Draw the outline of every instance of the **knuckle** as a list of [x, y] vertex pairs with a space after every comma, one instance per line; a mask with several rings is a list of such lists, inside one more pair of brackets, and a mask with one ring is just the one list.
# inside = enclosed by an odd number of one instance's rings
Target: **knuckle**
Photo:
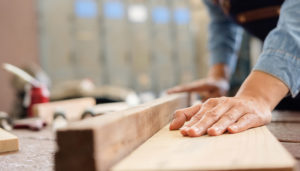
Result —
[[216, 102], [216, 99], [215, 98], [211, 98], [207, 100], [206, 100], [204, 104], [204, 106], [209, 107], [209, 106], [213, 106]]
[[236, 102], [234, 103], [236, 107], [242, 107], [247, 106], [245, 103], [240, 100], [236, 100], [238, 101], [234, 101]]
[[207, 100], [206, 103], [207, 104], [213, 104], [215, 102], [215, 98], [211, 98]]
[[217, 113], [213, 111], [210, 111], [206, 113], [206, 116], [212, 119], [217, 119], [218, 117]]
[[231, 99], [230, 98], [222, 97], [222, 101], [225, 103], [230, 103], [231, 101]]
[[182, 109], [180, 110], [176, 110], [174, 114], [175, 117], [180, 117], [183, 113]]
[[230, 120], [235, 120], [235, 116], [232, 114], [226, 114], [224, 117], [225, 119]]
[[197, 114], [191, 119], [195, 120], [199, 120], [203, 117], [199, 114]]
[[245, 120], [251, 120], [252, 119], [252, 115], [248, 114], [249, 115], [244, 115], [243, 118]]

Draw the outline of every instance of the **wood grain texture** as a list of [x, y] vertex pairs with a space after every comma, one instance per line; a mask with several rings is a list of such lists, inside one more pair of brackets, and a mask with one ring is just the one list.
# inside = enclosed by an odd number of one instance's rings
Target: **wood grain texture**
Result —
[[272, 122], [293, 122], [300, 123], [300, 113], [299, 111], [295, 112], [297, 111], [273, 111], [272, 114]]
[[65, 100], [52, 102], [46, 103], [38, 104], [34, 106], [34, 115], [40, 117], [45, 120], [48, 124], [52, 123], [53, 119], [54, 112], [57, 110], [61, 110], [65, 113], [67, 120], [72, 121], [80, 120], [81, 116], [85, 109], [86, 109], [95, 105], [96, 103], [94, 98], [88, 98], [81, 98], [69, 100]]
[[204, 136], [197, 138], [182, 137], [182, 135], [177, 131], [170, 132], [167, 127], [164, 128], [152, 137], [136, 150], [115, 166], [114, 166], [112, 170], [119, 171], [128, 170], [132, 171], [137, 170], [216, 170], [292, 170], [295, 165], [295, 162], [291, 155], [287, 152], [265, 126], [264, 127], [254, 128], [238, 134], [226, 134], [214, 137], [210, 136]]
[[170, 120], [174, 111], [179, 108], [187, 107], [188, 96], [184, 94], [178, 94], [161, 98], [149, 103], [144, 104], [127, 110], [108, 114], [103, 116], [96, 117], [71, 124], [67, 128], [57, 131], [57, 142], [59, 151], [56, 153], [55, 160], [55, 170], [107, 170], [114, 164], [120, 160], [132, 151], [167, 124]]
[[267, 125], [267, 126], [270, 130], [277, 138], [279, 141], [284, 142], [296, 142], [300, 143], [300, 124], [298, 123], [271, 123]]
[[16, 151], [18, 151], [19, 147], [18, 138], [14, 135], [0, 128], [0, 153]]

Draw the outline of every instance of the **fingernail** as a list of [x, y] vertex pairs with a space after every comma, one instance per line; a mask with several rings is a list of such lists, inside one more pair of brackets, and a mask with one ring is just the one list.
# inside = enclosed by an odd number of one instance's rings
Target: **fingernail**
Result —
[[218, 127], [214, 127], [212, 128], [215, 132], [219, 132], [220, 128]]
[[176, 120], [172, 120], [171, 124], [169, 125], [173, 125], [175, 121]]
[[233, 125], [229, 127], [231, 128], [229, 129], [233, 130], [237, 130], [239, 128], [235, 125]]
[[203, 130], [201, 129], [196, 127], [192, 127], [191, 130], [192, 130], [196, 133], [198, 134]]
[[183, 127], [181, 127], [180, 130], [186, 130], [188, 128], [185, 126]]

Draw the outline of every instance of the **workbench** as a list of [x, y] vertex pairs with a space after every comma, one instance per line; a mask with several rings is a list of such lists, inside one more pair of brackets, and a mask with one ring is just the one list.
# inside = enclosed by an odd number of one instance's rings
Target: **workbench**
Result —
[[[0, 154], [0, 171], [25, 170], [53, 170], [54, 166], [54, 156], [56, 149], [55, 135], [52, 131], [50, 127], [42, 130], [43, 131], [36, 132], [25, 130], [13, 130], [12, 133], [19, 137], [20, 150], [19, 152]], [[300, 112], [283, 112], [273, 111], [273, 117], [272, 122], [267, 126], [270, 130], [278, 139], [289, 152], [294, 156], [298, 163], [298, 170], [300, 171]]]

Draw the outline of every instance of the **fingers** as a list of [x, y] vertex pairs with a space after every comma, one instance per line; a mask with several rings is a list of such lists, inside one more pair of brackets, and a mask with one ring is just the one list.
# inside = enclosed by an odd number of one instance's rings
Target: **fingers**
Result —
[[228, 132], [232, 133], [236, 133], [244, 131], [250, 128], [257, 127], [263, 125], [265, 125], [264, 124], [257, 114], [247, 114], [243, 116], [237, 121], [237, 122], [227, 128]]
[[[229, 110], [231, 106], [229, 105], [222, 105], [222, 103], [220, 104], [212, 110], [207, 112], [203, 115], [202, 119], [195, 124], [187, 131], [189, 136], [195, 137], [200, 136], [206, 133], [208, 128], [212, 126], [223, 114], [224, 113], [228, 110]], [[220, 106], [221, 105], [223, 106]]]
[[245, 114], [243, 109], [242, 108], [237, 106], [233, 106], [230, 110], [223, 115], [218, 122], [217, 122], [211, 127], [207, 130], [207, 133], [210, 135], [215, 136], [223, 134], [227, 129], [229, 126], [236, 122], [239, 118]]
[[[247, 130], [247, 129], [260, 126], [266, 124], [271, 121], [272, 114], [268, 107], [261, 104], [257, 100], [257, 102], [252, 99], [244, 98], [239, 98], [235, 97], [231, 98], [225, 97], [219, 98], [212, 98], [208, 100], [202, 104], [200, 109], [191, 119], [185, 126], [180, 129], [181, 134], [185, 136], [196, 137], [200, 136], [206, 133], [214, 136], [223, 134], [226, 130], [231, 133], [236, 133]], [[180, 116], [177, 117], [182, 121], [178, 125], [182, 126], [188, 118]]]
[[205, 112], [209, 110], [217, 105], [217, 101], [214, 99], [212, 99], [208, 101], [204, 104], [202, 104], [201, 109], [192, 117], [190, 122], [188, 122], [185, 126], [180, 129], [182, 131], [180, 131], [182, 135], [186, 136], [189, 134], [187, 133], [188, 129], [200, 120], [205, 113]]
[[201, 108], [201, 104], [196, 104], [198, 105], [194, 105], [188, 108], [177, 110], [175, 111], [174, 118], [170, 125], [169, 129], [171, 130], [175, 130], [178, 129], [183, 126], [185, 122], [190, 120]]

